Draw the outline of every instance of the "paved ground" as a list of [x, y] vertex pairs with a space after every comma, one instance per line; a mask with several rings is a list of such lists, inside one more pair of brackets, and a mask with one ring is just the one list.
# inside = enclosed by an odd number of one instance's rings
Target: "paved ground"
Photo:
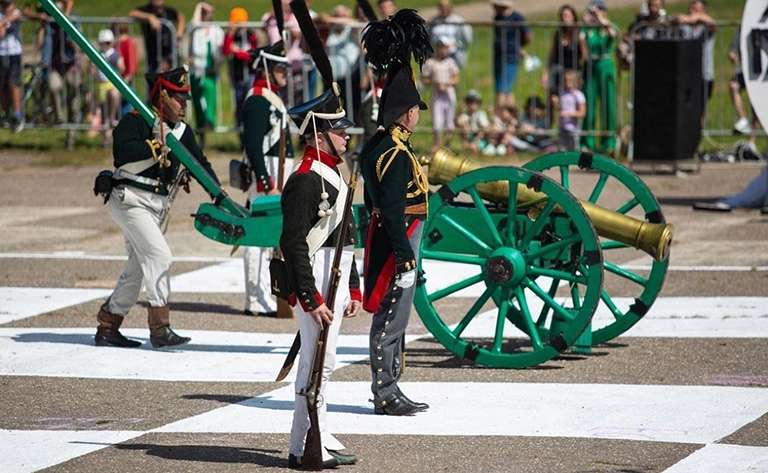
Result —
[[[641, 176], [658, 197], [668, 221], [675, 223], [676, 235], [664, 288], [648, 315], [623, 336], [593, 348], [591, 355], [568, 353], [535, 368], [523, 370], [488, 369], [452, 354], [430, 336], [415, 311], [409, 329], [407, 365], [403, 388], [411, 397], [431, 403], [430, 412], [411, 418], [397, 419], [372, 416], [367, 355], [368, 314], [344, 322], [337, 366], [327, 393], [330, 427], [361, 462], [345, 471], [694, 472], [768, 472], [768, 242], [768, 220], [752, 210], [720, 215], [693, 213], [690, 201], [739, 191], [760, 169], [752, 165], [710, 165], [687, 177], [648, 174]], [[272, 382], [295, 330], [295, 322], [242, 316], [242, 267], [239, 258], [229, 259], [229, 248], [199, 236], [188, 217], [205, 198], [199, 188], [177, 200], [167, 238], [174, 254], [172, 314], [173, 326], [194, 340], [182, 350], [161, 353], [146, 347], [132, 350], [92, 347], [94, 315], [117, 279], [124, 255], [122, 236], [90, 189], [99, 166], [51, 167], [46, 156], [0, 151], [0, 462], [0, 471], [238, 471], [287, 468], [288, 433], [292, 406], [292, 384]], [[434, 303], [446, 325], [459, 322], [483, 289], [472, 287]], [[653, 261], [632, 249], [612, 252], [605, 258], [646, 277]], [[488, 302], [464, 336], [481, 341], [492, 336], [496, 307]], [[638, 294], [638, 285], [608, 274], [603, 287], [620, 304], [630, 304]], [[426, 272], [431, 291], [467, 274], [464, 266], [437, 266]], [[146, 341], [145, 311], [140, 301], [125, 320], [126, 334]], [[615, 208], [627, 200], [627, 194], [611, 183], [598, 203]], [[570, 178], [575, 193], [582, 196], [594, 186], [595, 175], [576, 172]], [[504, 350], [520, 347], [520, 333], [509, 325]], [[229, 156], [213, 156], [214, 168], [223, 176]], [[598, 312], [593, 323], [605, 323], [604, 312]]]

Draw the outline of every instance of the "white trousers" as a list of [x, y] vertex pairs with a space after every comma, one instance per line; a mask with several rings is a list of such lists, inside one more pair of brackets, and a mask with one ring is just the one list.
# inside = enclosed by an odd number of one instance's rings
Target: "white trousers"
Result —
[[[273, 248], [246, 247], [244, 253], [245, 283], [245, 292], [246, 298], [245, 309], [257, 313], [273, 312], [277, 310], [277, 304], [271, 293], [269, 267], [269, 262], [273, 256]], [[279, 158], [266, 155], [265, 160], [268, 172], [272, 176], [278, 177]], [[257, 190], [255, 178], [249, 188], [248, 199], [251, 202], [266, 194]], [[284, 182], [288, 178], [293, 167], [293, 158], [286, 158]]]
[[[342, 450], [346, 448], [337, 439], [326, 430], [327, 400], [325, 394], [329, 378], [335, 366], [337, 341], [345, 309], [350, 302], [349, 279], [354, 251], [351, 245], [344, 249], [340, 267], [342, 272], [334, 309], [334, 319], [329, 331], [321, 387], [321, 404], [318, 409], [318, 418], [320, 426], [324, 461], [331, 458], [327, 450]], [[301, 346], [299, 354], [298, 371], [295, 385], [296, 395], [289, 453], [299, 457], [303, 456], [306, 436], [310, 426], [306, 397], [299, 395], [300, 391], [306, 387], [311, 373], [313, 358], [320, 329], [315, 320], [298, 306], [298, 320], [301, 337]], [[335, 250], [331, 248], [322, 248], [312, 257], [313, 273], [317, 288], [324, 297], [326, 293]]]
[[123, 231], [128, 259], [122, 270], [117, 284], [108, 301], [108, 312], [117, 315], [126, 315], [137, 301], [144, 282], [148, 304], [153, 307], [160, 307], [168, 304], [170, 293], [170, 272], [172, 257], [170, 249], [159, 227], [159, 215], [168, 198], [129, 186], [112, 189], [108, 205], [110, 213], [117, 224]]

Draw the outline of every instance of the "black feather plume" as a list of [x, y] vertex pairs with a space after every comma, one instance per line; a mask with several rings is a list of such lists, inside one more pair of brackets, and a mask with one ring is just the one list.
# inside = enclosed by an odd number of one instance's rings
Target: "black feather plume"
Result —
[[357, 0], [357, 3], [363, 12], [364, 16], [366, 17], [369, 22], [375, 21], [378, 19], [376, 14], [374, 10], [368, 0]]
[[334, 81], [332, 67], [325, 50], [324, 45], [315, 27], [308, 10], [305, 0], [292, 0], [289, 5], [295, 16], [312, 58], [323, 80], [326, 87], [330, 88]]
[[385, 71], [397, 62], [402, 66], [410, 67], [411, 56], [416, 62], [420, 68], [432, 53], [432, 48], [424, 19], [414, 9], [402, 9], [388, 19], [370, 22], [365, 29], [363, 35], [363, 42], [367, 51], [366, 61], [378, 70]]
[[277, 25], [278, 31], [282, 39], [284, 28], [284, 18], [282, 4], [282, 0], [272, 0], [274, 14]]

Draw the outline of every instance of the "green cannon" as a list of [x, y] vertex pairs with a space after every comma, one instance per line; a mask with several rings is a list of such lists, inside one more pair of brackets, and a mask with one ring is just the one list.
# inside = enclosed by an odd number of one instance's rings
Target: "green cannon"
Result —
[[[647, 313], [660, 292], [667, 272], [673, 227], [666, 222], [658, 202], [644, 183], [631, 170], [604, 156], [580, 153], [558, 153], [542, 156], [522, 166], [484, 166], [442, 150], [422, 162], [429, 167], [430, 183], [439, 187], [431, 196], [421, 246], [415, 306], [429, 332], [452, 353], [488, 367], [525, 368], [546, 362], [566, 350], [588, 354], [592, 345], [606, 342], [627, 331]], [[283, 223], [279, 195], [257, 199], [249, 211], [232, 200], [172, 136], [169, 146], [210, 195], [214, 202], [201, 204], [195, 215], [194, 227], [207, 238], [229, 245], [277, 247]], [[152, 111], [51, 0], [41, 0], [41, 4], [150, 124], [155, 119]], [[447, 297], [462, 295], [462, 291], [472, 291], [471, 308], [454, 320], [439, 310]], [[363, 206], [357, 206], [355, 213], [363, 232], [367, 217]], [[593, 178], [589, 185], [571, 179], [571, 172]], [[433, 282], [448, 273], [455, 279], [436, 288]], [[611, 187], [610, 197], [603, 194], [606, 188]]]

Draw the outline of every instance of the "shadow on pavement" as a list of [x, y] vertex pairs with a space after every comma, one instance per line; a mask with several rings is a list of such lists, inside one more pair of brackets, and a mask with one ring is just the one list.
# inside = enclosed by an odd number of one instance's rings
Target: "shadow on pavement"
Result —
[[[232, 447], [201, 445], [165, 445], [143, 444], [124, 444], [113, 445], [116, 450], [143, 450], [147, 455], [170, 460], [219, 463], [235, 463], [252, 464], [267, 467], [287, 467], [287, 458], [283, 457], [281, 451], [277, 450], [246, 447]], [[281, 456], [273, 455], [280, 454]]]
[[[264, 346], [250, 345], [207, 345], [195, 344], [194, 337], [191, 343], [175, 348], [170, 348], [158, 350], [166, 353], [175, 352], [207, 352], [265, 354], [283, 354], [287, 352], [288, 347], [269, 345]], [[49, 343], [72, 344], [94, 346], [94, 334], [68, 334], [35, 332], [21, 334], [13, 336], [13, 341], [20, 343]], [[343, 355], [367, 355], [370, 350], [366, 347], [349, 347], [339, 346], [336, 354]], [[129, 337], [143, 342], [139, 350], [153, 350], [146, 337]], [[102, 347], [106, 349], [119, 349], [116, 347]], [[184, 335], [183, 328], [180, 334]]]

